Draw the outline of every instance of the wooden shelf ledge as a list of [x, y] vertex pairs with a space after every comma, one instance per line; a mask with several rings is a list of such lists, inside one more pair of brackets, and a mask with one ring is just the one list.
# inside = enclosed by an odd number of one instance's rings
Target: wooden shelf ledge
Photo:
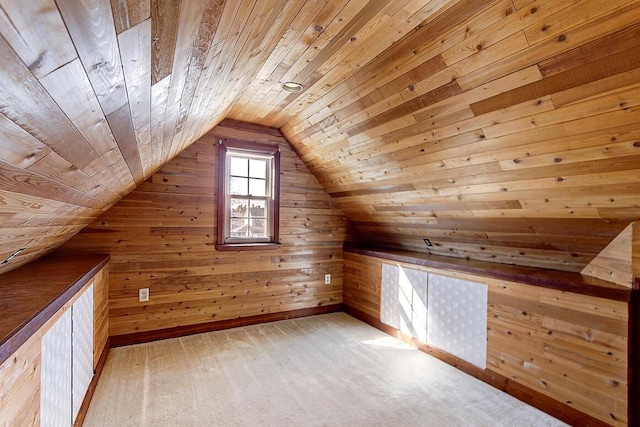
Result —
[[58, 256], [50, 255], [16, 269], [0, 275], [0, 345], [0, 365], [8, 358], [52, 316], [67, 302], [94, 276], [109, 262], [109, 255]]
[[376, 247], [372, 247], [350, 243], [344, 245], [344, 251], [364, 255], [400, 262], [444, 270], [448, 270], [472, 274], [477, 276], [508, 281], [587, 295], [619, 301], [629, 302], [631, 297], [632, 289], [610, 282], [576, 273], [538, 268], [495, 263], [484, 261], [479, 261], [414, 252]]

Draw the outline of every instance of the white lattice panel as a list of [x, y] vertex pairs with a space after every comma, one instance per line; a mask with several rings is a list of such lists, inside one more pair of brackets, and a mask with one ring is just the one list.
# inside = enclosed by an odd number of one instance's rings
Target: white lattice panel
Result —
[[428, 323], [428, 343], [477, 366], [481, 368], [486, 368], [487, 314], [487, 286], [483, 284], [430, 273], [429, 278]]
[[69, 427], [72, 421], [71, 416], [72, 403], [71, 398], [71, 388], [72, 384], [71, 375], [71, 358], [71, 325], [72, 319], [70, 310], [68, 310], [62, 316], [43, 337], [42, 342], [41, 381], [41, 403], [40, 414], [42, 426], [51, 427]]
[[381, 314], [381, 321], [388, 325], [422, 341], [426, 343], [427, 321], [427, 292], [428, 274], [422, 271], [404, 268], [397, 265], [382, 264]]
[[427, 302], [428, 280], [428, 273], [422, 271], [400, 267], [399, 272], [399, 282], [400, 294], [399, 299], [406, 302], [401, 313], [401, 331], [421, 341], [426, 343], [427, 325]]
[[400, 329], [400, 317], [401, 309], [398, 297], [399, 291], [399, 266], [395, 265], [386, 264], [382, 263], [382, 273], [381, 296], [380, 312], [381, 322], [390, 326], [396, 329]]
[[94, 333], [93, 310], [93, 283], [87, 289], [72, 306], [72, 316], [73, 320], [72, 324], [73, 378], [72, 382], [73, 386], [73, 420], [75, 420], [93, 376], [93, 339]]

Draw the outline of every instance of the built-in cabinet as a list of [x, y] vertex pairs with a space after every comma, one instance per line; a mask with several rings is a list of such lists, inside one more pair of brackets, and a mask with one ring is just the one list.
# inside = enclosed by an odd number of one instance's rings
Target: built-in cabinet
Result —
[[70, 426], [75, 422], [81, 406], [90, 384], [93, 374], [93, 282], [89, 287], [82, 291], [80, 296], [44, 334], [42, 339], [41, 352], [40, 418], [42, 426]]
[[356, 248], [345, 249], [344, 299], [347, 312], [383, 330], [409, 340], [418, 347], [493, 385], [574, 425], [638, 425], [637, 384], [635, 368], [638, 362], [638, 312], [637, 305], [640, 279], [633, 289], [572, 273], [486, 263], [397, 251]]
[[486, 365], [487, 331], [487, 288], [486, 284], [406, 267], [398, 264], [382, 263], [380, 310], [380, 321], [421, 342], [431, 345], [484, 369]]
[[[82, 410], [98, 361], [107, 347], [108, 314], [106, 308], [106, 302], [108, 282], [107, 257], [89, 257], [84, 260], [62, 257], [42, 261], [36, 261], [31, 269], [21, 268], [0, 277], [0, 288], [17, 307], [11, 306], [5, 299], [7, 317], [0, 319], [0, 331], [5, 333], [0, 339], [0, 426], [69, 426], [81, 424]], [[42, 286], [43, 277], [47, 277], [47, 286]], [[57, 270], [60, 274], [51, 276]]]

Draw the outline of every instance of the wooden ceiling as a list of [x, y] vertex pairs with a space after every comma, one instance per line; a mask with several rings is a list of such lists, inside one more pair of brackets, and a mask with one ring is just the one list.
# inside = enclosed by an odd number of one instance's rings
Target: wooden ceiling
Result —
[[[631, 222], [640, 219], [640, 0], [374, 0], [368, 1], [320, 0], [0, 0], [0, 260], [22, 247], [27, 249], [0, 271], [12, 269], [59, 246], [169, 160], [225, 118], [279, 128], [368, 242], [452, 256], [579, 271]], [[299, 81], [306, 88], [296, 95], [280, 90], [283, 81]]]

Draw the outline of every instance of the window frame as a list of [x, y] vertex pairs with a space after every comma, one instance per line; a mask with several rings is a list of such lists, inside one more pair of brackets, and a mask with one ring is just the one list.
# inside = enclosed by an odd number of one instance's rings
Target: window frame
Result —
[[[279, 145], [235, 140], [218, 140], [218, 147], [217, 220], [217, 233], [216, 250], [241, 250], [274, 249], [280, 246], [279, 233], [280, 173], [280, 154]], [[229, 241], [231, 217], [230, 204], [231, 197], [229, 184], [230, 178], [229, 161], [231, 152], [242, 154], [243, 152], [261, 157], [267, 157], [272, 159], [271, 174], [270, 178], [272, 182], [271, 188], [273, 193], [268, 203], [272, 204], [272, 217], [268, 226], [272, 232], [271, 240], [266, 241], [262, 239], [236, 239]]]

